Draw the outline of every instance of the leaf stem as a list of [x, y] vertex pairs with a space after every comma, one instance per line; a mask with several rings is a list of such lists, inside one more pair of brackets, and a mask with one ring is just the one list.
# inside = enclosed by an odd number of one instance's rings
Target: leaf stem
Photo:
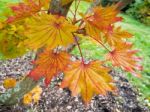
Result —
[[100, 41], [96, 39], [92, 38], [93, 39], [96, 41], [104, 48], [108, 51], [111, 52], [111, 50], [110, 50]]
[[84, 64], [84, 60], [81, 48], [78, 41], [77, 37], [73, 34], [75, 39], [75, 41], [77, 45], [82, 59], [82, 63]]
[[80, 3], [82, 1], [80, 0], [79, 0], [77, 4], [77, 0], [75, 2], [75, 10], [74, 19], [76, 20], [77, 11]]

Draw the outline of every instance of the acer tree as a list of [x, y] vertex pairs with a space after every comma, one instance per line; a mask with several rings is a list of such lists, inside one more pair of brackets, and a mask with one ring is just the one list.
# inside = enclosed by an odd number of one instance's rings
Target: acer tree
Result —
[[[114, 83], [113, 77], [108, 73], [114, 67], [107, 67], [106, 64], [107, 62], [111, 62], [113, 66], [119, 67], [126, 71], [131, 73], [137, 77], [141, 77], [140, 73], [136, 70], [142, 70], [141, 64], [139, 66], [140, 57], [135, 56], [137, 50], [132, 50], [132, 45], [134, 45], [127, 40], [134, 36], [128, 32], [122, 29], [121, 26], [116, 26], [115, 23], [122, 21], [122, 18], [118, 16], [119, 10], [130, 2], [124, 0], [114, 5], [110, 6], [103, 7], [100, 5], [101, 1], [99, 0], [83, 0], [91, 3], [91, 5], [85, 14], [78, 11], [78, 8], [82, 0], [24, 0], [20, 3], [10, 5], [10, 9], [13, 11], [12, 15], [9, 15], [6, 20], [0, 22], [0, 28], [1, 34], [0, 43], [4, 46], [0, 48], [0, 52], [2, 52], [7, 60], [9, 58], [14, 58], [22, 55], [31, 50], [36, 53], [36, 57], [33, 63], [33, 69], [29, 72], [24, 79], [19, 82], [15, 88], [9, 90], [4, 94], [0, 94], [0, 102], [4, 104], [9, 105], [17, 103], [23, 96], [25, 94], [35, 87], [43, 78], [46, 86], [50, 84], [52, 78], [62, 73], [64, 74], [64, 78], [60, 86], [60, 87], [65, 88], [69, 88], [71, 91], [73, 96], [80, 94], [82, 97], [85, 104], [88, 104], [93, 96], [99, 94], [103, 95], [107, 95], [108, 91], [112, 92], [116, 92], [117, 90]], [[98, 45], [102, 48], [106, 50], [106, 54], [103, 54], [106, 60], [87, 60], [84, 56], [80, 47], [80, 40], [85, 40], [83, 39], [88, 39]], [[76, 45], [80, 51], [81, 58], [75, 58], [70, 52]], [[75, 3], [75, 9], [73, 12], [70, 7], [74, 1]], [[72, 12], [73, 17], [69, 18], [67, 15], [68, 11]], [[80, 18], [77, 17], [80, 15]]]

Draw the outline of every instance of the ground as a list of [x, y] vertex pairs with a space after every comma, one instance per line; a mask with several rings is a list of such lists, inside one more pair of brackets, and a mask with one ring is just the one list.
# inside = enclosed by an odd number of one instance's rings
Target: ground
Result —
[[[52, 82], [51, 81], [51, 86], [47, 87], [41, 82], [41, 86], [43, 90], [43, 92], [40, 100], [38, 104], [33, 104], [26, 106], [22, 104], [22, 102], [14, 106], [9, 106], [11, 107], [1, 105], [0, 108], [0, 112], [150, 112], [150, 110], [140, 102], [138, 101], [139, 93], [136, 88], [132, 86], [124, 76], [124, 73], [120, 72], [111, 71], [111, 74], [114, 78], [116, 82], [116, 86], [118, 87], [118, 93], [114, 94], [108, 92], [108, 96], [104, 96], [98, 95], [93, 98], [91, 102], [88, 106], [85, 106], [82, 102], [80, 96], [76, 97], [72, 97], [69, 90], [67, 89], [62, 90], [64, 89], [59, 88], [59, 83], [62, 79], [63, 75], [61, 75], [58, 77], [54, 78]], [[0, 88], [1, 92], [5, 92], [5, 90], [2, 85], [3, 80], [7, 77], [11, 77], [18, 78], [24, 76], [24, 74], [28, 73], [32, 67], [30, 61], [31, 63], [32, 57], [31, 53], [28, 54], [20, 58], [15, 59], [6, 61], [0, 61]]]

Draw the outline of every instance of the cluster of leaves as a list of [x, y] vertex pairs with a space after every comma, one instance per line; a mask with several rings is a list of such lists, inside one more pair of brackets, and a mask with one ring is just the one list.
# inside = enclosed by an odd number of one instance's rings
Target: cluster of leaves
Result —
[[[38, 103], [39, 99], [40, 101], [42, 90], [42, 89], [39, 85], [34, 88], [29, 92], [24, 95], [22, 101], [24, 105], [28, 105], [34, 103]], [[14, 78], [6, 78], [3, 82], [3, 87], [8, 90], [9, 89], [14, 88], [16, 86], [17, 80]]]
[[143, 23], [144, 23], [149, 26], [150, 26], [150, 1], [148, 0], [136, 0], [136, 2], [132, 4], [131, 4], [130, 8], [126, 11], [127, 13], [128, 14], [134, 17], [139, 20]]
[[[95, 94], [107, 95], [107, 91], [114, 92], [117, 90], [114, 84], [114, 81], [112, 77], [108, 72], [112, 69], [105, 66], [107, 62], [111, 62], [113, 66], [119, 67], [126, 71], [127, 71], [138, 77], [142, 76], [136, 71], [142, 69], [138, 62], [142, 59], [139, 57], [135, 56], [137, 50], [132, 50], [132, 43], [129, 43], [127, 39], [132, 37], [132, 34], [126, 31], [115, 25], [115, 23], [122, 21], [122, 18], [117, 16], [119, 12], [116, 5], [104, 7], [100, 6], [92, 8], [90, 12], [85, 14], [79, 13], [81, 15], [81, 19], [77, 19], [78, 7], [81, 0], [76, 0], [75, 11], [71, 11], [73, 15], [73, 18], [67, 18], [60, 14], [56, 14], [49, 12], [47, 8], [47, 4], [49, 4], [49, 0], [43, 2], [43, 0], [24, 0], [24, 2], [9, 6], [14, 14], [8, 17], [7, 20], [1, 23], [2, 25], [1, 31], [3, 35], [1, 41], [6, 45], [6, 49], [10, 45], [13, 40], [13, 43], [17, 37], [18, 40], [14, 45], [18, 51], [20, 49], [40, 51], [41, 53], [37, 52], [37, 60], [33, 61], [34, 69], [27, 75], [36, 81], [44, 77], [45, 77], [45, 84], [48, 86], [52, 78], [61, 73], [64, 73], [64, 78], [61, 84], [61, 87], [64, 88], [68, 87], [71, 91], [73, 96], [80, 94], [82, 97], [85, 103], [89, 103], [91, 99]], [[89, 60], [85, 59], [82, 53], [82, 49], [80, 47], [79, 41], [86, 38], [95, 43], [99, 45], [106, 50], [106, 54], [103, 54], [105, 60]], [[81, 59], [75, 59], [68, 51], [68, 50], [72, 44], [78, 46], [79, 52], [80, 50]], [[17, 28], [11, 35], [13, 39], [9, 42], [4, 40], [10, 38], [6, 33], [11, 33], [10, 29], [7, 29], [9, 26]], [[74, 0], [62, 0], [62, 5], [66, 5]], [[6, 53], [10, 50], [3, 49]], [[84, 0], [90, 2], [94, 2], [91, 0]], [[16, 55], [21, 55], [17, 51]]]
[[36, 87], [32, 89], [29, 93], [25, 94], [23, 98], [23, 104], [28, 105], [32, 103], [38, 103], [38, 101], [39, 101], [41, 97], [42, 89], [40, 86], [36, 86]]

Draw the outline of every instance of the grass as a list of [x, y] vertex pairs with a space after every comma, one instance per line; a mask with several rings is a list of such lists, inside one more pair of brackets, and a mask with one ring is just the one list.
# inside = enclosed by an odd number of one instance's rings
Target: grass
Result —
[[123, 28], [127, 30], [133, 34], [134, 34], [134, 38], [130, 40], [134, 43], [134, 46], [135, 48], [140, 50], [141, 51], [137, 54], [143, 58], [142, 64], [144, 68], [143, 72], [141, 73], [143, 77], [140, 79], [138, 79], [129, 75], [128, 74], [128, 78], [132, 83], [133, 84], [138, 88], [139, 88], [140, 91], [142, 95], [142, 98], [145, 98], [149, 100], [150, 102], [150, 63], [149, 65], [150, 61], [150, 27], [146, 26], [143, 24], [142, 24], [135, 20], [133, 18], [126, 15], [121, 15], [124, 19], [125, 20], [121, 23], [120, 24]]
[[[143, 57], [143, 59], [142, 63], [144, 67], [144, 69], [142, 73], [141, 73], [143, 77], [140, 79], [138, 79], [134, 77], [130, 74], [128, 74], [126, 75], [129, 80], [132, 84], [138, 88], [141, 94], [141, 99], [150, 99], [150, 63], [150, 27], [143, 25], [145, 24], [140, 23], [132, 18], [124, 14], [119, 15], [122, 16], [124, 19], [124, 21], [120, 23], [119, 23], [116, 25], [121, 25], [123, 29], [125, 29], [134, 34], [134, 38], [130, 40], [134, 43], [134, 48], [140, 50], [140, 53], [137, 54], [142, 57]], [[98, 45], [96, 45], [91, 42], [92, 41], [85, 40], [83, 41], [85, 42], [81, 41], [81, 48], [84, 50], [82, 51], [85, 57], [89, 59], [103, 59], [103, 54], [106, 52]], [[6, 13], [8, 9], [6, 6], [6, 3], [12, 1], [10, 2], [15, 2], [20, 0], [0, 0], [0, 16], [5, 9]], [[81, 12], [85, 12], [88, 6], [89, 5], [83, 2], [82, 3], [79, 8]], [[79, 52], [77, 48], [75, 48], [72, 53], [77, 55], [80, 56]], [[70, 18], [72, 16], [70, 12], [69, 14]], [[72, 9], [73, 11], [73, 6]]]

